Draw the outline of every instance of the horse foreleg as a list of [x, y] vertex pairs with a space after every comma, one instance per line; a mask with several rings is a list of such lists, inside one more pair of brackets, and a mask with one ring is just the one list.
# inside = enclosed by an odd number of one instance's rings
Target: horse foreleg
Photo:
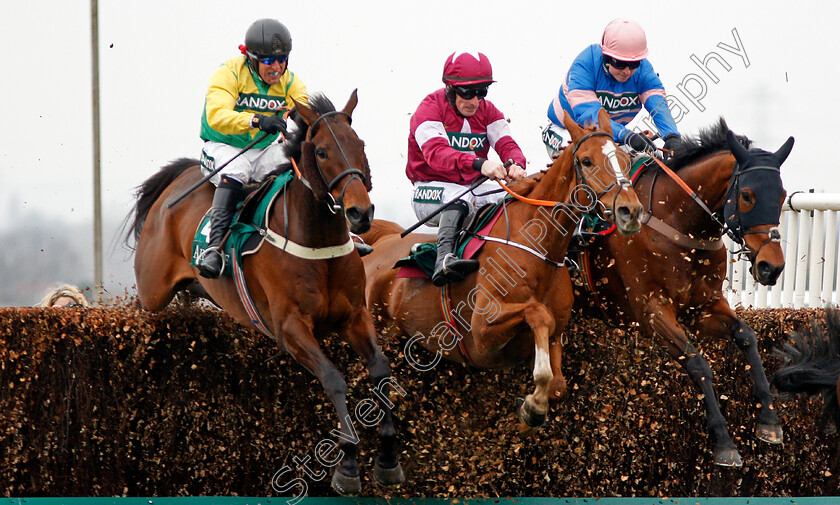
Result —
[[282, 319], [282, 326], [274, 333], [281, 335], [287, 351], [300, 363], [318, 378], [335, 409], [340, 423], [339, 431], [333, 430], [329, 433], [341, 438], [337, 445], [340, 450], [334, 461], [340, 459], [332, 478], [332, 488], [341, 495], [358, 495], [361, 491], [361, 483], [356, 456], [358, 437], [350, 416], [346, 402], [347, 385], [342, 375], [322, 351], [314, 336], [311, 324], [298, 315], [290, 315]]
[[756, 428], [756, 435], [759, 439], [769, 443], [776, 444], [783, 443], [783, 431], [776, 411], [773, 405], [773, 397], [770, 387], [757, 346], [757, 339], [753, 330], [742, 320], [738, 318], [727, 302], [721, 299], [716, 301], [709, 309], [709, 317], [700, 317], [695, 325], [697, 333], [705, 332], [718, 337], [726, 335], [731, 337], [744, 354], [753, 383], [753, 394], [759, 405], [759, 413]]
[[671, 356], [678, 361], [689, 376], [702, 393], [707, 417], [707, 429], [714, 446], [714, 463], [723, 466], [742, 466], [742, 460], [728, 432], [726, 421], [721, 412], [714, 386], [714, 376], [706, 358], [699, 353], [689, 342], [687, 337], [676, 319], [674, 311], [667, 307], [658, 305], [647, 309], [650, 318], [642, 325], [645, 330], [654, 332], [665, 346]]
[[557, 400], [561, 398], [565, 395], [567, 387], [567, 383], [561, 371], [563, 347], [560, 341], [550, 342], [549, 349], [550, 363], [552, 368], [553, 376], [549, 391], [549, 400]]
[[[554, 330], [554, 319], [545, 306], [540, 304], [531, 304], [524, 309], [524, 319], [533, 332], [535, 347], [533, 375], [535, 384], [535, 389], [533, 393], [526, 396], [525, 400], [520, 409], [520, 419], [529, 427], [538, 427], [545, 424], [549, 406], [549, 391], [554, 377], [553, 364], [549, 352], [549, 336]], [[555, 365], [559, 370], [560, 362]]]
[[392, 389], [404, 396], [406, 393], [390, 375], [390, 363], [376, 344], [377, 336], [372, 317], [367, 309], [359, 308], [351, 318], [343, 333], [346, 340], [358, 355], [365, 361], [373, 387], [373, 392], [380, 411], [375, 413], [372, 400], [368, 399], [362, 401], [356, 408], [357, 419], [368, 428], [379, 423], [378, 436], [380, 442], [374, 470], [374, 478], [380, 485], [389, 486], [400, 485], [404, 480], [404, 474], [398, 459], [396, 447], [396, 433], [393, 425], [392, 410], [394, 406], [390, 394]]

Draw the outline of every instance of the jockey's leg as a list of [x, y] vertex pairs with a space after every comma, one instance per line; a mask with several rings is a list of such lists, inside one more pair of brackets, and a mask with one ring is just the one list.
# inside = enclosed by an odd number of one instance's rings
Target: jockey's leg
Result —
[[244, 198], [243, 184], [235, 179], [223, 175], [214, 195], [211, 212], [211, 228], [208, 240], [208, 248], [197, 261], [197, 265], [200, 275], [209, 278], [217, 278], [221, 275], [223, 266], [223, 258], [220, 246], [233, 218], [237, 204]]
[[469, 211], [466, 202], [459, 200], [440, 213], [440, 222], [437, 237], [437, 254], [434, 273], [431, 280], [435, 286], [442, 286], [450, 282], [462, 280], [469, 274], [476, 271], [479, 267], [479, 261], [460, 259], [454, 254], [457, 237], [462, 221]]

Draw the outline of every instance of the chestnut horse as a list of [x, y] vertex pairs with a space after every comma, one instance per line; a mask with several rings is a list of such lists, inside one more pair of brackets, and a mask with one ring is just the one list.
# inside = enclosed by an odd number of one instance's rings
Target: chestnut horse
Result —
[[[604, 214], [615, 220], [622, 233], [635, 233], [639, 228], [642, 208], [625, 175], [628, 171], [626, 158], [617, 154], [607, 113], [601, 109], [598, 122], [605, 127], [599, 131], [594, 125], [582, 128], [567, 116], [565, 122], [573, 143], [536, 184], [533, 180], [514, 183], [510, 189], [520, 191], [531, 182], [526, 201], [512, 199], [485, 238], [486, 242], [476, 257], [483, 267], [463, 281], [438, 288], [428, 278], [401, 278], [393, 268], [397, 260], [408, 255], [413, 243], [435, 241], [435, 235], [413, 234], [400, 238], [402, 228], [392, 222], [375, 220], [371, 231], [361, 236], [374, 247], [374, 252], [363, 258], [368, 282], [366, 293], [369, 307], [387, 320], [393, 320], [401, 333], [409, 339], [405, 346], [405, 358], [417, 369], [430, 370], [443, 358], [489, 368], [505, 368], [532, 360], [535, 389], [520, 406], [520, 418], [529, 428], [543, 425], [548, 411], [548, 399], [565, 391], [566, 383], [561, 370], [562, 348], [560, 336], [570, 318], [573, 300], [570, 277], [564, 263], [566, 250], [583, 209], [605, 208]], [[418, 355], [415, 344], [420, 344], [436, 354], [431, 361]]]
[[[780, 176], [780, 166], [789, 154], [793, 141], [792, 137], [775, 153], [747, 148], [751, 142], [743, 137], [737, 140], [721, 118], [719, 123], [703, 132], [696, 138], [685, 138], [665, 168], [655, 166], [638, 177], [634, 186], [650, 218], [639, 234], [630, 240], [615, 234], [600, 238], [583, 250], [581, 287], [576, 288], [577, 306], [616, 325], [638, 324], [642, 334], [657, 339], [681, 365], [703, 395], [709, 432], [714, 448], [714, 463], [724, 466], [742, 466], [741, 458], [731, 439], [714, 390], [712, 371], [707, 361], [693, 346], [679, 321], [689, 315], [689, 327], [699, 335], [732, 338], [745, 355], [754, 385], [753, 392], [759, 405], [756, 433], [758, 438], [770, 443], [781, 443], [783, 436], [753, 332], [732, 310], [722, 292], [722, 284], [727, 272], [727, 253], [721, 239], [725, 227], [751, 261], [751, 272], [757, 281], [766, 285], [774, 285], [784, 266], [778, 224], [785, 193]], [[679, 181], [663, 173], [667, 167], [678, 171]], [[686, 189], [696, 193], [697, 201], [688, 194]]]
[[828, 434], [835, 434], [840, 423], [840, 405], [837, 401], [840, 397], [840, 311], [836, 309], [826, 309], [824, 328], [819, 326], [816, 321], [811, 321], [811, 325], [802, 332], [792, 333], [793, 344], [785, 344], [784, 349], [777, 349], [773, 354], [784, 359], [784, 365], [775, 373], [772, 383], [783, 396], [804, 394], [811, 396], [820, 395], [824, 398], [823, 409], [823, 419]]
[[[341, 431], [330, 432], [342, 440], [337, 445], [340, 462], [333, 474], [332, 487], [340, 494], [359, 494], [361, 486], [357, 461], [355, 432], [346, 402], [347, 385], [341, 374], [320, 348], [319, 340], [335, 331], [365, 360], [381, 411], [378, 433], [380, 444], [373, 477], [381, 484], [394, 485], [403, 481], [403, 473], [397, 457], [389, 396], [390, 362], [377, 347], [374, 322], [364, 302], [364, 267], [350, 240], [348, 226], [355, 234], [369, 229], [374, 209], [369, 197], [370, 177], [363, 142], [350, 126], [351, 115], [358, 101], [355, 90], [342, 111], [336, 111], [328, 99], [318, 94], [310, 99], [310, 107], [297, 103], [297, 111], [305, 123], [287, 142], [285, 153], [299, 166], [302, 179], [293, 179], [272, 204], [267, 230], [281, 239], [262, 244], [257, 252], [243, 259], [244, 282], [250, 292], [254, 307], [250, 315], [237, 293], [234, 278], [226, 276], [213, 280], [200, 277], [196, 268], [190, 264], [191, 245], [202, 217], [211, 205], [214, 190], [208, 183], [200, 186], [171, 209], [167, 205], [203, 177], [196, 160], [181, 159], [163, 169], [139, 186], [132, 231], [136, 242], [135, 269], [140, 306], [156, 312], [168, 304], [177, 291], [199, 284], [209, 298], [243, 325], [253, 327], [257, 321], [263, 322], [263, 333], [272, 334], [277, 343], [318, 378], [337, 413]], [[287, 247], [286, 238], [298, 247]]]

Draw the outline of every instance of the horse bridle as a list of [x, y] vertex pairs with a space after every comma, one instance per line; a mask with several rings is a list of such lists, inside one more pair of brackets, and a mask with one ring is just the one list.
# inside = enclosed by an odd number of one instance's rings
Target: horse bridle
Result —
[[[611, 190], [617, 185], [626, 188], [631, 186], [630, 181], [614, 167], [613, 171], [616, 178], [616, 181], [609, 184], [601, 193], [597, 193], [587, 181], [580, 162], [576, 156], [577, 151], [588, 138], [598, 136], [607, 136], [612, 142], [612, 135], [606, 132], [600, 131], [595, 131], [587, 134], [580, 138], [576, 143], [572, 151], [573, 165], [579, 181], [595, 195], [591, 206], [583, 213], [588, 214], [595, 209], [600, 202], [600, 198]], [[615, 206], [619, 193], [617, 190], [612, 203], [612, 209], [604, 209], [603, 213], [605, 218], [610, 216]]]
[[[760, 223], [753, 224], [746, 229], [741, 225], [742, 213], [738, 204], [738, 196], [740, 192], [740, 178], [747, 173], [760, 170], [768, 170], [779, 173], [781, 168], [770, 166], [756, 166], [739, 171], [737, 161], [724, 198], [724, 218], [726, 222], [723, 230], [741, 247], [738, 251], [733, 251], [733, 255], [741, 256], [746, 254], [752, 265], [763, 247], [773, 242], [781, 242], [781, 236], [778, 228], [779, 222]], [[750, 234], [759, 234], [767, 233], [768, 237], [755, 252], [749, 251], [744, 240], [744, 236]], [[728, 200], [732, 200], [734, 208], [731, 216], [725, 216], [726, 203]], [[753, 227], [769, 224], [776, 225], [769, 230], [752, 230]], [[758, 216], [757, 220], [765, 217]], [[731, 221], [735, 226], [730, 225]]]
[[[328, 184], [321, 168], [316, 154], [315, 160], [319, 175], [327, 188], [328, 207], [333, 214], [339, 213], [343, 208], [343, 198], [345, 194], [347, 186], [354, 179], [358, 180], [367, 187], [366, 175], [362, 170], [354, 168], [349, 168], [335, 176]], [[330, 111], [319, 116], [310, 126], [306, 136], [306, 142], [310, 141], [313, 133], [317, 125], [323, 120], [334, 140], [347, 166], [351, 166], [349, 161], [329, 122], [324, 119], [334, 116], [342, 115], [347, 117], [349, 122], [352, 122], [352, 118], [347, 112], [341, 111]], [[342, 179], [348, 175], [352, 176], [345, 181], [340, 194], [337, 199], [332, 196], [332, 191], [339, 183]]]

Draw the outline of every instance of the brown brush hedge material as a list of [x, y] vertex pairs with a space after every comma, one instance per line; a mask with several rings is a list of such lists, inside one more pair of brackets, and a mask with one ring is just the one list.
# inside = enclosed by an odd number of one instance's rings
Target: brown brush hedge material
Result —
[[[274, 481], [278, 488], [297, 477], [306, 482], [309, 496], [331, 496], [327, 469], [315, 460], [315, 448], [338, 424], [316, 379], [269, 340], [210, 308], [174, 306], [154, 315], [129, 306], [110, 309], [3, 308], [0, 317], [0, 496], [85, 496], [276, 495], [271, 481], [285, 465], [304, 468], [283, 474]], [[695, 342], [711, 361], [726, 418], [746, 465], [739, 470], [713, 467], [700, 398], [676, 363], [638, 334], [610, 328], [598, 321], [577, 319], [570, 326], [563, 367], [570, 386], [566, 397], [552, 405], [548, 425], [535, 433], [519, 434], [514, 413], [515, 399], [533, 389], [529, 366], [493, 372], [442, 363], [430, 372], [418, 372], [405, 362], [401, 344], [385, 333], [380, 343], [406, 396], [394, 395], [406, 483], [397, 490], [378, 489], [372, 480], [374, 429], [355, 424], [361, 440], [359, 457], [365, 496], [465, 497], [494, 496], [835, 496], [840, 486], [838, 436], [823, 433], [819, 399], [776, 400], [785, 432], [785, 444], [771, 447], [753, 437], [755, 408], [746, 367], [734, 343], [700, 338]], [[810, 317], [822, 317], [822, 310], [748, 310], [739, 313], [756, 332], [769, 375], [781, 365], [770, 353], [794, 330], [803, 328]], [[325, 349], [347, 375], [350, 407], [372, 396], [365, 369], [347, 345], [330, 336]]]

